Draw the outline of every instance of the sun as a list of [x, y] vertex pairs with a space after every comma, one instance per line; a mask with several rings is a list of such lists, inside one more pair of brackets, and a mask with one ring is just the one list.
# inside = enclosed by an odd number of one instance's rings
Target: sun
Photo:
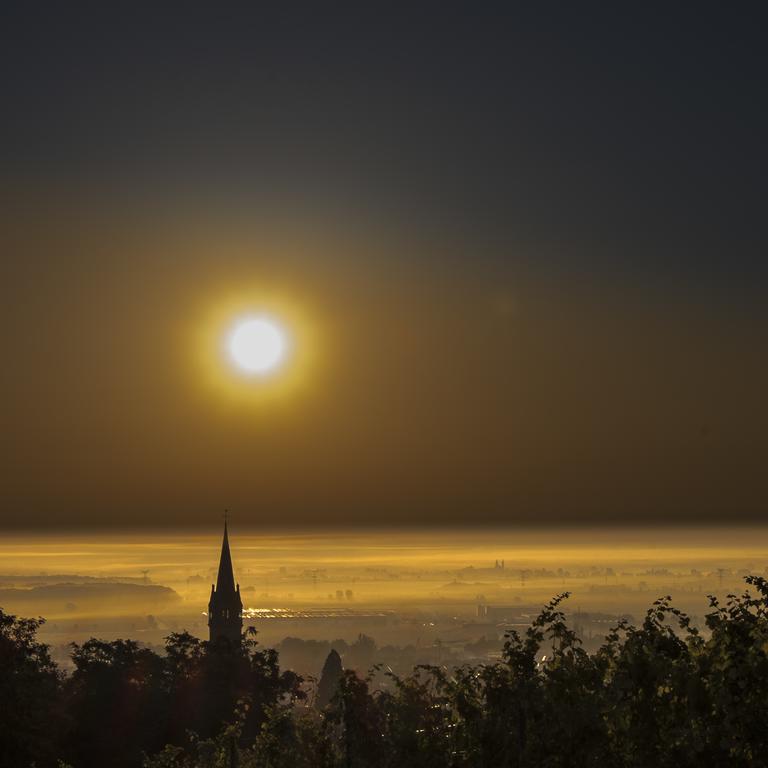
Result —
[[227, 335], [226, 347], [229, 358], [234, 367], [244, 375], [255, 376], [266, 376], [278, 370], [285, 361], [288, 350], [288, 335], [285, 328], [274, 319], [262, 316], [253, 316], [241, 319], [234, 324]]
[[259, 286], [255, 289], [246, 287], [224, 294], [207, 308], [201, 307], [199, 323], [182, 326], [189, 331], [185, 344], [199, 375], [195, 378], [206, 389], [210, 389], [222, 403], [258, 408], [291, 399], [308, 388], [310, 382], [315, 391], [321, 385], [317, 377], [326, 367], [320, 363], [326, 359], [322, 329], [317, 312], [308, 312], [305, 304], [283, 294]]

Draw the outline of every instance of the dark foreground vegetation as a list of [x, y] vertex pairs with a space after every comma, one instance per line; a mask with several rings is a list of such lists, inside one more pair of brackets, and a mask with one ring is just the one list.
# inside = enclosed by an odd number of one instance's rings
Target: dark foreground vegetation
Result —
[[756, 576], [745, 579], [755, 591], [729, 597], [723, 605], [713, 598], [702, 634], [665, 597], [655, 602], [638, 628], [620, 622], [596, 654], [587, 654], [566, 624], [559, 597], [546, 606], [524, 635], [508, 633], [500, 663], [454, 669], [422, 667], [406, 677], [389, 676], [387, 690], [375, 690], [371, 680], [341, 669], [339, 657], [329, 657], [320, 685], [312, 686], [290, 671], [280, 671], [276, 652], [259, 648], [251, 634], [240, 651], [212, 647], [186, 633], [169, 635], [165, 655], [158, 655], [132, 641], [103, 642], [93, 639], [72, 649], [73, 673], [63, 676], [36, 637], [40, 620], [20, 619], [0, 612], [0, 764], [4, 767], [144, 768], [368, 768], [510, 766], [660, 766], [768, 766], [768, 582]]

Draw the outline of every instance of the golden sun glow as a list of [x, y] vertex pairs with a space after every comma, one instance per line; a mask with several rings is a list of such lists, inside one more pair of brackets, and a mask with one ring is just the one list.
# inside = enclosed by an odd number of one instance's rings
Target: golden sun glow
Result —
[[201, 308], [201, 320], [190, 337], [191, 349], [198, 365], [199, 379], [206, 389], [213, 389], [224, 402], [245, 406], [252, 404], [257, 407], [294, 394], [309, 382], [311, 369], [313, 386], [318, 387], [317, 372], [319, 338], [315, 312], [308, 314], [304, 307], [281, 293], [263, 288], [253, 290], [221, 291], [219, 300], [206, 308]]
[[246, 375], [264, 376], [275, 372], [284, 363], [288, 350], [288, 336], [286, 330], [277, 322], [265, 316], [252, 316], [239, 320], [228, 334], [226, 341], [228, 354], [231, 361], [238, 370]]

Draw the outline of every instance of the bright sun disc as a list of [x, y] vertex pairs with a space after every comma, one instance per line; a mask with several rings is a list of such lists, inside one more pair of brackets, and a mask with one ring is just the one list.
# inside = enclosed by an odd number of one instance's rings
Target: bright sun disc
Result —
[[251, 318], [240, 322], [234, 327], [229, 336], [228, 347], [230, 358], [237, 368], [248, 374], [265, 374], [273, 371], [284, 361], [287, 345], [285, 331], [273, 321], [262, 318]]

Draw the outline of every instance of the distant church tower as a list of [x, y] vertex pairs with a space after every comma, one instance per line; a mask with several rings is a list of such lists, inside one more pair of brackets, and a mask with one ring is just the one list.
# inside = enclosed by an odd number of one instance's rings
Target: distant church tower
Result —
[[231, 557], [228, 539], [227, 522], [225, 517], [223, 541], [216, 585], [212, 585], [211, 594], [208, 609], [209, 641], [213, 643], [217, 643], [224, 639], [233, 647], [239, 647], [241, 643], [242, 623], [242, 605], [239, 584], [235, 584]]

